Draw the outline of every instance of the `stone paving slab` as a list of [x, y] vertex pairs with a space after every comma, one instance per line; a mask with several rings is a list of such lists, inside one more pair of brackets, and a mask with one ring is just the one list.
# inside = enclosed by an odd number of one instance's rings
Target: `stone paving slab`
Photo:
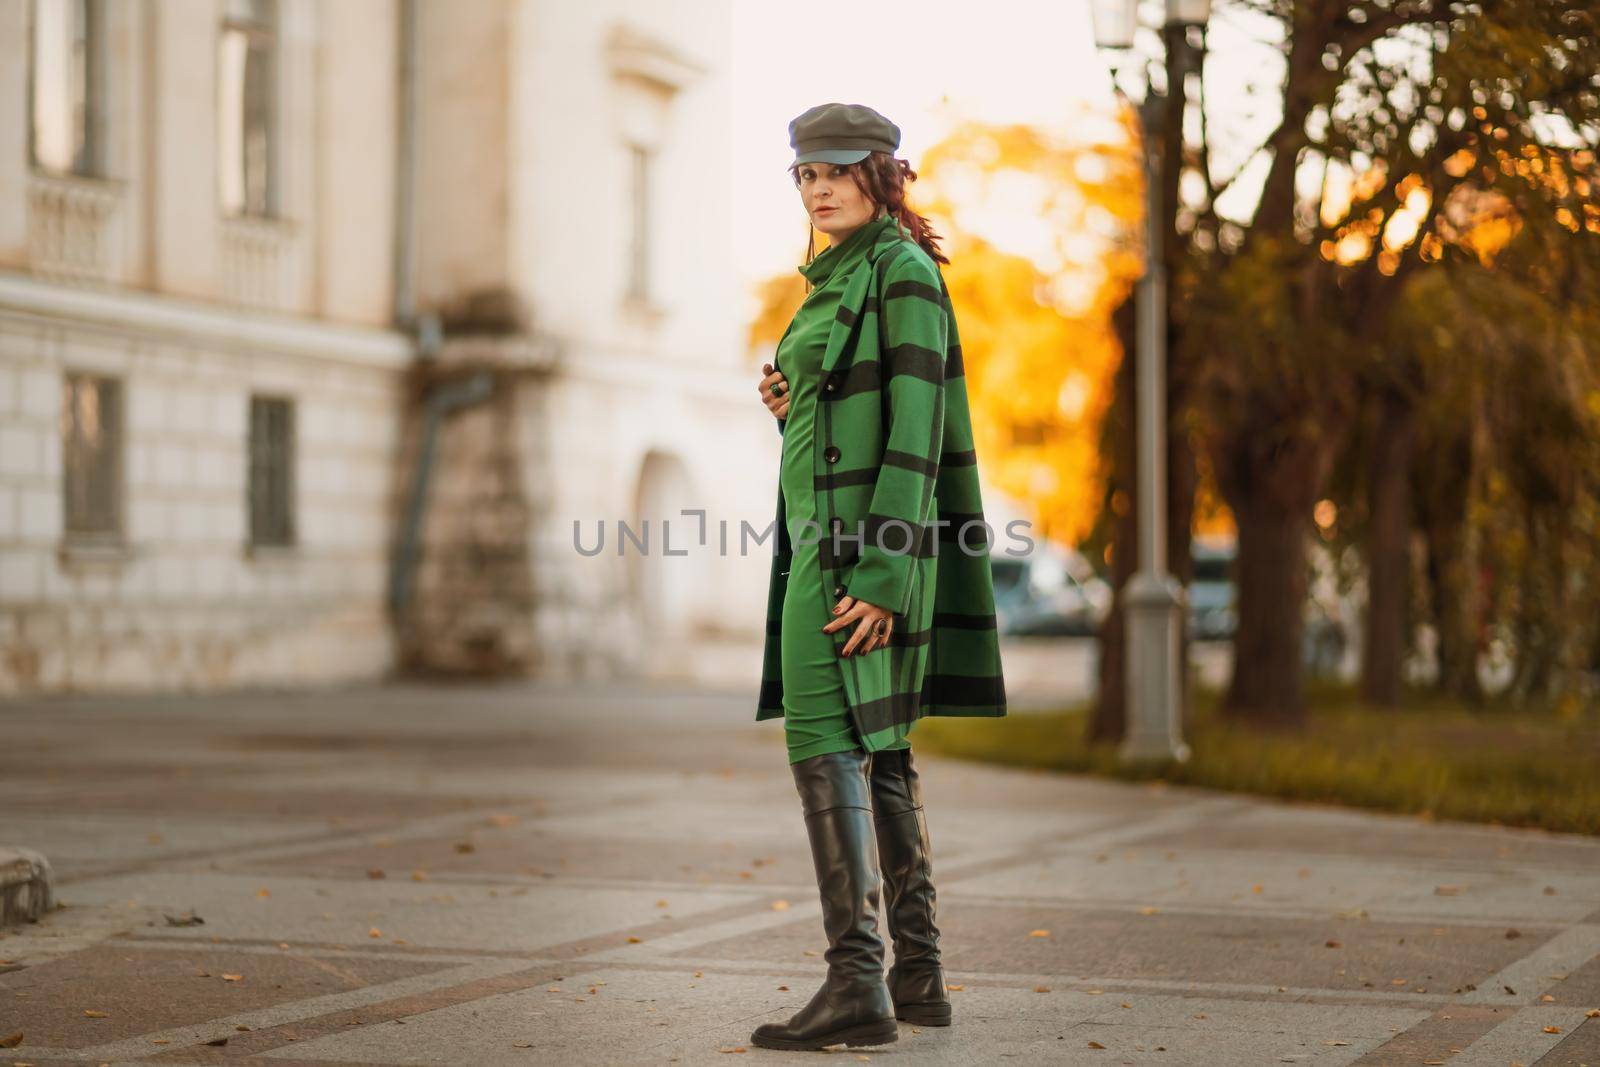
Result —
[[[375, 941], [419, 947], [533, 953], [559, 932], [565, 940], [659, 922], [658, 892], [644, 889], [588, 889], [578, 892], [546, 885], [499, 886], [465, 881], [442, 885], [398, 879], [346, 881], [227, 874], [152, 873], [84, 882], [72, 895], [77, 904], [116, 906], [178, 901], [205, 919], [205, 938], [359, 946]], [[745, 902], [746, 897], [708, 891], [680, 897], [674, 914], [684, 916]], [[140, 935], [179, 940], [193, 938], [196, 927], [155, 927]]]
[[[819, 1061], [748, 1046], [751, 1029], [801, 1006], [825, 974], [817, 888], [779, 729], [749, 721], [749, 694], [626, 685], [397, 686], [298, 694], [67, 700], [4, 707], [15, 749], [0, 748], [0, 805], [32, 847], [64, 856], [57, 891], [68, 907], [0, 937], [0, 1034], [25, 1033], [0, 1064], [208, 1064], [631, 1064]], [[1156, 783], [1135, 784], [921, 759], [955, 1027], [901, 1029], [893, 1046], [833, 1052], [847, 1062], [1118, 1064], [1600, 1064], [1600, 853], [1600, 841], [1253, 799]], [[204, 926], [169, 926], [163, 918], [194, 908]]]
[[1033, 863], [1007, 867], [962, 881], [964, 890], [994, 896], [1053, 896], [1133, 900], [1155, 908], [1169, 902], [1248, 909], [1294, 908], [1331, 914], [1364, 910], [1371, 915], [1498, 922], [1579, 921], [1600, 906], [1600, 879], [1594, 869], [1484, 866], [1472, 869], [1455, 866], [1445, 868], [1399, 855], [1393, 858], [1311, 857], [1290, 853], [1205, 850], [1205, 831], [1197, 828], [1190, 848], [1158, 850], [1144, 847], [1086, 854], [1074, 849], [1059, 849]]
[[[183, 1026], [345, 989], [353, 989], [444, 969], [450, 964], [420, 959], [318, 957], [298, 953], [248, 954], [207, 945], [172, 951], [120, 946], [113, 940], [74, 955], [19, 972], [0, 974], [0, 1000], [8, 1011], [16, 1011], [19, 1000], [26, 1000], [29, 1042], [61, 1048], [80, 1049], [139, 1034]], [[120, 976], [115, 984], [103, 981], [107, 972]]]

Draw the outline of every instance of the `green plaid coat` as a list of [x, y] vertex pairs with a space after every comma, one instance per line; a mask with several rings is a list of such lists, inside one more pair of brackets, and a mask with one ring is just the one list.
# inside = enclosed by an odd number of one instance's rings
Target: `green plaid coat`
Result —
[[[959, 338], [947, 287], [936, 263], [914, 241], [890, 224], [849, 276], [825, 349], [815, 419], [813, 466], [824, 599], [830, 605], [844, 593], [895, 613], [889, 647], [839, 659], [852, 716], [862, 737], [927, 715], [1004, 716], [1006, 705], [988, 551], [994, 539], [983, 518]], [[781, 620], [793, 552], [779, 488], [757, 721], [782, 716]], [[834, 632], [835, 650], [842, 649], [854, 627]]]

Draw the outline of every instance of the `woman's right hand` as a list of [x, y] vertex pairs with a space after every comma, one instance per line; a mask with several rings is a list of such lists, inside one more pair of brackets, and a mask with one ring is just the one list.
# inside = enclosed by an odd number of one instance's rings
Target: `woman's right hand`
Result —
[[[763, 401], [775, 418], [782, 420], [786, 418], [790, 398], [786, 378], [779, 372], [774, 370], [771, 363], [763, 363], [762, 368], [764, 376], [761, 380], [758, 387]], [[775, 384], [779, 386], [778, 395], [773, 396], [773, 388]]]

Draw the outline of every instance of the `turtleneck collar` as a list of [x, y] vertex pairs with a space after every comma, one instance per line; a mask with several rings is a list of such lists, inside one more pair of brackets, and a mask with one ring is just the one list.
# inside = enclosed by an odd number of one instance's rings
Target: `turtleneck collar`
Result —
[[895, 225], [895, 215], [886, 211], [883, 215], [860, 226], [839, 244], [832, 244], [814, 257], [809, 263], [801, 265], [796, 269], [815, 287], [823, 285], [841, 262], [854, 261], [887, 227]]

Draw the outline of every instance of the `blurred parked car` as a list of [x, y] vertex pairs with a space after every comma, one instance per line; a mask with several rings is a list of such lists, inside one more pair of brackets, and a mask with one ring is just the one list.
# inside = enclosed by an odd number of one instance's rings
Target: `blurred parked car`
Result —
[[1094, 636], [1111, 608], [1112, 590], [1082, 554], [1036, 540], [1032, 550], [1022, 557], [996, 553], [990, 557], [994, 581], [998, 629], [1002, 634], [1021, 636]]
[[1188, 587], [1188, 630], [1192, 640], [1223, 640], [1233, 638], [1237, 624], [1236, 587], [1232, 579], [1232, 567], [1236, 552], [1235, 545], [1195, 541], [1190, 548], [1194, 576]]

